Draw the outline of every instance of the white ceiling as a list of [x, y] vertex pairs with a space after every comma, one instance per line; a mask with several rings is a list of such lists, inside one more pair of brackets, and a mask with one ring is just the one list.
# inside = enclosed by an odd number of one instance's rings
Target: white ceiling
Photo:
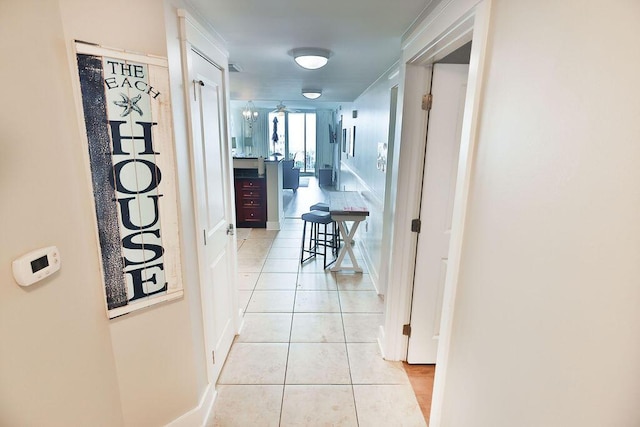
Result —
[[[439, 0], [194, 0], [189, 0], [191, 4], [225, 42], [230, 55], [229, 61], [243, 68], [241, 73], [230, 73], [231, 100], [254, 100], [258, 104], [275, 106], [279, 100], [294, 108], [311, 108], [343, 102], [351, 102], [400, 58], [401, 39], [406, 30]], [[295, 47], [318, 47], [332, 50], [332, 57], [324, 68], [317, 70], [306, 70], [296, 65], [289, 53]], [[302, 97], [301, 90], [306, 87], [322, 89], [323, 95], [316, 101], [309, 101]]]

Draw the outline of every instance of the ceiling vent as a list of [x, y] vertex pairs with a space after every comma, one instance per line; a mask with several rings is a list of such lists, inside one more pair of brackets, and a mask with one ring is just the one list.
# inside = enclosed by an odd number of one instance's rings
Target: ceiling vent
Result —
[[229, 72], [241, 72], [244, 70], [237, 64], [230, 63], [228, 64], [229, 70]]

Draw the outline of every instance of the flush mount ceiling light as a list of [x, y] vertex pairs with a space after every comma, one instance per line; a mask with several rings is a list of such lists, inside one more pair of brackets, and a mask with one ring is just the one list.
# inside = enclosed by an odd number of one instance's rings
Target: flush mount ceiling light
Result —
[[318, 89], [302, 89], [302, 94], [305, 98], [313, 100], [319, 98], [322, 94], [322, 90]]
[[303, 68], [313, 70], [318, 69], [326, 65], [331, 54], [330, 50], [318, 48], [296, 48], [292, 52], [295, 62]]

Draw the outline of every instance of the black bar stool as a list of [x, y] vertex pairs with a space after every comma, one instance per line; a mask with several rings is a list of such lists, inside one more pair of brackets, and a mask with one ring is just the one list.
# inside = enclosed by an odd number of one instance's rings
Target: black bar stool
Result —
[[322, 203], [317, 203], [311, 206], [310, 207], [310, 211], [315, 211], [313, 210], [329, 212], [329, 205], [326, 203], [324, 203], [320, 202]]
[[[312, 258], [314, 258], [318, 255], [323, 256], [325, 269], [336, 260], [327, 262], [327, 248], [331, 248], [331, 253], [337, 254], [338, 248], [338, 243], [335, 234], [335, 229], [328, 233], [327, 230], [327, 225], [333, 223], [330, 213], [326, 211], [313, 210], [300, 216], [304, 222], [300, 260], [301, 264]], [[307, 223], [311, 224], [310, 238], [308, 248], [305, 248]], [[324, 225], [324, 231], [320, 232], [320, 225]]]
[[[322, 202], [310, 206], [310, 211], [320, 211], [329, 212], [329, 204]], [[339, 248], [341, 241], [339, 230], [336, 222], [332, 220], [332, 230], [334, 237], [335, 241], [337, 241], [337, 247]], [[338, 248], [333, 251], [337, 255]]]

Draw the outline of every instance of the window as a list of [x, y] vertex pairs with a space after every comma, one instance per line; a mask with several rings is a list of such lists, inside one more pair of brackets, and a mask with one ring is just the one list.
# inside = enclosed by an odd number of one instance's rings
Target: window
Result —
[[295, 160], [295, 167], [300, 168], [302, 173], [312, 173], [315, 171], [316, 155], [316, 113], [297, 113], [279, 112], [269, 114], [269, 125], [271, 138], [270, 147], [270, 154], [279, 153], [285, 156], [286, 158]]

